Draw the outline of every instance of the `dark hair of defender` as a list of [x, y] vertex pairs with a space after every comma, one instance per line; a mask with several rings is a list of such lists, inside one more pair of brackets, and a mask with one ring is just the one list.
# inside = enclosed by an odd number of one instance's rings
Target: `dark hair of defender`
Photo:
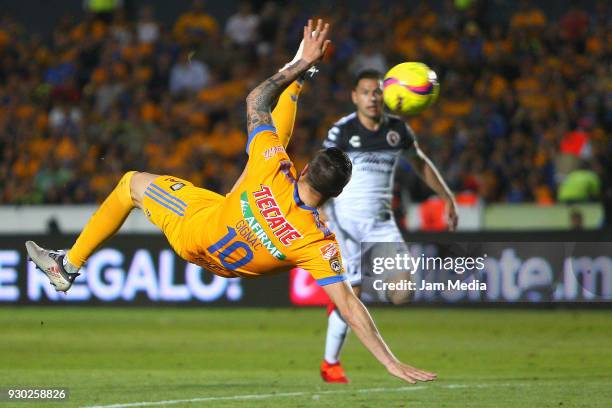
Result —
[[357, 74], [354, 81], [353, 86], [354, 90], [358, 86], [359, 82], [363, 79], [368, 79], [381, 80], [383, 79], [383, 75], [380, 71], [372, 69], [364, 69]]

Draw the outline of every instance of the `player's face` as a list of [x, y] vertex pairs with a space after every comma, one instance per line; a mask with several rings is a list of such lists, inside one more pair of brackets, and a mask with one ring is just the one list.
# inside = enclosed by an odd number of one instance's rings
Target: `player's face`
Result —
[[382, 81], [375, 79], [365, 78], [360, 80], [356, 87], [352, 92], [352, 99], [357, 108], [358, 113], [370, 118], [377, 118], [383, 113], [383, 94]]

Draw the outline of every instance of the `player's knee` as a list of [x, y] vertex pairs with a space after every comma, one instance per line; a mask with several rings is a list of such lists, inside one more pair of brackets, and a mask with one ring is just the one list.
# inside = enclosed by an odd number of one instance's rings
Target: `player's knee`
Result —
[[129, 171], [123, 174], [123, 175], [117, 184], [117, 188], [123, 192], [129, 192], [131, 188], [131, 180], [133, 176], [136, 172], [134, 171]]
[[[395, 305], [401, 305], [407, 303], [411, 301], [414, 294], [414, 290], [403, 290], [387, 289], [385, 293], [387, 300], [391, 303]], [[396, 284], [396, 285], [407, 281], [414, 281], [412, 275], [409, 273], [396, 273], [388, 278], [386, 281], [387, 283]]]
[[131, 181], [134, 175], [138, 173], [137, 171], [126, 171], [128, 172], [124, 173], [120, 180], [118, 184], [121, 185], [125, 184], [128, 186], [132, 185], [131, 184]]
[[127, 205], [134, 205], [131, 191], [131, 184], [133, 176], [137, 171], [129, 171], [125, 172], [117, 184], [115, 189], [119, 194], [119, 199]]
[[149, 186], [152, 181], [159, 177], [158, 175], [144, 172], [130, 171], [123, 176], [129, 181], [130, 193], [134, 205], [140, 208], [142, 205], [144, 194], [146, 190]]
[[388, 301], [394, 305], [402, 305], [410, 302], [414, 295], [414, 291], [409, 290], [405, 290], [401, 291], [398, 290], [394, 291], [387, 291], [386, 294]]

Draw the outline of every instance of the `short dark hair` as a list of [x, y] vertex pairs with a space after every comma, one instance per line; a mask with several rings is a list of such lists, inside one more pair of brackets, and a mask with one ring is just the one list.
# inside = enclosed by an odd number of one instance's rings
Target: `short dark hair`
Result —
[[305, 176], [308, 184], [322, 196], [321, 204], [330, 198], [338, 196], [349, 181], [352, 173], [352, 163], [346, 154], [341, 150], [334, 147], [319, 150], [309, 162], [308, 170]]
[[366, 69], [359, 71], [359, 72], [355, 77], [353, 85], [353, 88], [357, 88], [357, 87], [359, 83], [362, 79], [370, 79], [381, 80], [383, 79], [383, 75], [380, 71], [373, 69]]

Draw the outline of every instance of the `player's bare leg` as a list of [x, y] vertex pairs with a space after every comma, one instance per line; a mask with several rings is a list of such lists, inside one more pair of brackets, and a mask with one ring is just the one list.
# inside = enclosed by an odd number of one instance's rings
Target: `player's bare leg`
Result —
[[78, 271], [89, 257], [100, 245], [117, 232], [133, 208], [141, 208], [144, 192], [149, 185], [158, 175], [147, 173], [140, 173], [132, 171], [125, 174], [114, 189], [92, 216], [75, 243], [68, 253], [61, 250], [49, 250], [41, 247], [32, 241], [27, 241], [25, 245], [30, 259], [35, 263], [37, 267], [45, 273], [56, 290], [66, 292], [72, 285], [78, 275]]
[[[324, 358], [320, 365], [320, 373], [322, 378], [325, 382], [336, 383], [348, 383], [349, 379], [346, 376], [339, 359], [340, 354], [348, 333], [349, 329], [348, 325], [342, 317], [333, 303], [328, 306], [328, 325], [326, 337], [325, 350]], [[352, 288], [357, 297], [360, 297], [361, 289], [360, 285], [352, 286]]]

